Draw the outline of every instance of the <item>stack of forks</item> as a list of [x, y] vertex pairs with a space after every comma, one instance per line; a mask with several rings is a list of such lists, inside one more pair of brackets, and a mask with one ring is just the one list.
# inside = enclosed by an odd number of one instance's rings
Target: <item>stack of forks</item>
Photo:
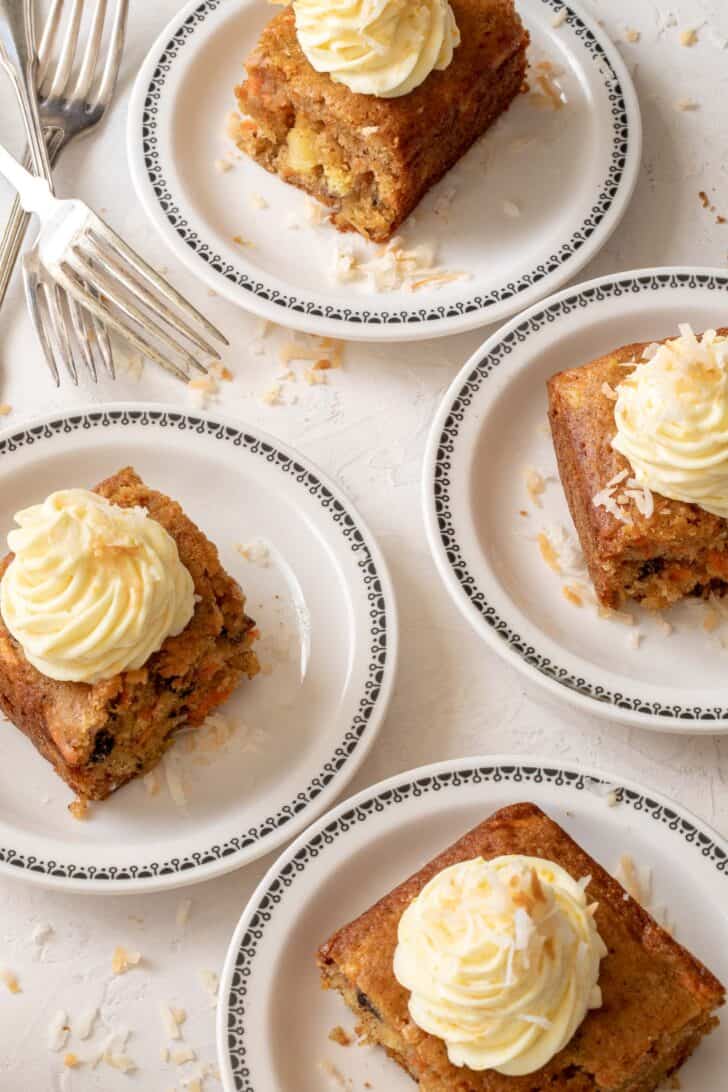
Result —
[[[23, 277], [28, 307], [56, 386], [64, 369], [76, 385], [84, 367], [95, 383], [102, 368], [113, 378], [115, 373], [110, 331], [114, 331], [135, 349], [186, 382], [191, 368], [205, 373], [205, 363], [221, 358], [214, 342], [228, 344], [224, 336], [81, 201], [59, 201], [53, 194], [52, 168], [64, 148], [77, 136], [95, 129], [106, 113], [114, 93], [122, 55], [129, 0], [115, 0], [110, 20], [109, 0], [53, 0], [36, 53], [32, 0], [0, 0], [0, 64], [11, 78], [20, 105], [29, 146], [24, 168], [0, 145], [0, 171], [19, 192], [0, 246], [0, 301], [2, 305], [32, 212], [40, 216], [41, 230], [35, 245], [22, 257]], [[82, 30], [88, 23], [86, 42], [81, 44]]]

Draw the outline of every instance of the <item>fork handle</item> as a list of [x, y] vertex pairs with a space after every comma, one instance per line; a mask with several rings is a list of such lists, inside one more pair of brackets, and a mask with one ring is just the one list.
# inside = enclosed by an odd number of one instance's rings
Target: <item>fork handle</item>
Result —
[[[2, 308], [22, 246], [31, 217], [23, 209], [16, 195], [0, 242], [0, 309]], [[57, 138], [57, 132], [44, 131], [50, 164], [54, 166], [60, 151], [61, 143]], [[27, 150], [23, 164], [27, 171], [32, 168], [31, 153]]]
[[35, 32], [33, 6], [31, 0], [0, 0], [0, 64], [11, 80], [19, 102], [36, 172], [52, 185], [51, 167], [42, 133], [36, 92], [38, 68], [38, 61], [35, 45]]
[[28, 171], [0, 144], [0, 173], [17, 191], [20, 199], [20, 203], [25, 211], [38, 214], [42, 220], [50, 216], [55, 208], [59, 203], [52, 193], [50, 185], [44, 178], [34, 176]]

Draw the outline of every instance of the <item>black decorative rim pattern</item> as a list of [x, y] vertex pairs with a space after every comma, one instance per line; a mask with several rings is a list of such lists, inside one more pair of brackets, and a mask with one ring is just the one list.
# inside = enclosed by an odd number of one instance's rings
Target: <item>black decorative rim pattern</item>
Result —
[[[345, 810], [311, 836], [275, 874], [258, 900], [238, 945], [225, 1011], [225, 1048], [232, 1072], [236, 1092], [264, 1092], [263, 1087], [254, 1085], [249, 1063], [245, 1024], [248, 1001], [248, 987], [259, 946], [287, 891], [303, 873], [310, 862], [339, 837], [374, 814], [394, 808], [410, 799], [462, 786], [512, 783], [517, 786], [549, 784], [580, 791], [593, 791], [595, 786], [608, 786], [604, 780], [586, 773], [554, 766], [523, 764], [486, 764], [434, 773], [423, 772], [423, 776], [391, 786]], [[616, 788], [618, 803], [644, 813], [680, 836], [705, 858], [711, 861], [722, 875], [728, 875], [728, 854], [708, 833], [667, 805], [624, 786]]]
[[468, 601], [498, 637], [508, 645], [525, 663], [556, 683], [584, 697], [634, 713], [693, 722], [728, 721], [728, 707], [669, 705], [623, 694], [590, 682], [545, 656], [515, 632], [486, 599], [462, 554], [454, 521], [450, 491], [453, 456], [461, 427], [474, 400], [483, 386], [519, 344], [557, 319], [601, 301], [641, 292], [684, 287], [728, 291], [728, 274], [672, 272], [634, 276], [594, 284], [545, 306], [511, 328], [474, 366], [451, 404], [439, 439], [434, 466], [434, 508], [441, 541], [448, 564]]
[[[144, 427], [194, 433], [242, 449], [274, 466], [283, 474], [291, 476], [316, 500], [357, 558], [357, 563], [369, 604], [369, 660], [364, 691], [351, 724], [336, 749], [320, 771], [295, 798], [258, 824], [223, 843], [193, 854], [160, 861], [123, 867], [78, 866], [21, 854], [0, 844], [0, 864], [25, 872], [77, 881], [102, 881], [121, 884], [166, 876], [188, 874], [191, 870], [220, 861], [264, 841], [308, 808], [331, 783], [360, 746], [379, 701], [391, 657], [388, 645], [388, 613], [393, 607], [387, 601], [381, 578], [367, 540], [350, 513], [328, 487], [313, 472], [266, 440], [261, 439], [243, 429], [208, 418], [170, 410], [109, 409], [85, 412], [52, 419], [6, 436], [0, 443], [0, 458], [42, 441], [82, 431], [107, 428]], [[262, 846], [259, 855], [275, 847]]]
[[190, 250], [228, 281], [261, 300], [303, 315], [370, 326], [391, 326], [433, 323], [483, 311], [483, 321], [487, 323], [489, 309], [517, 297], [538, 284], [572, 259], [594, 234], [611, 209], [622, 184], [630, 146], [631, 137], [624, 91], [610, 59], [600, 41], [575, 11], [561, 0], [541, 0], [556, 13], [566, 9], [568, 26], [597, 63], [607, 91], [612, 124], [611, 146], [609, 167], [593, 206], [581, 225], [564, 244], [531, 272], [491, 292], [418, 310], [368, 309], [320, 304], [281, 292], [250, 276], [211, 249], [189, 222], [165, 175], [159, 151], [158, 123], [160, 102], [165, 85], [175, 63], [204, 21], [222, 5], [225, 0], [204, 0], [187, 17], [166, 45], [160, 56], [145, 96], [142, 118], [142, 149], [147, 178], [170, 226]]

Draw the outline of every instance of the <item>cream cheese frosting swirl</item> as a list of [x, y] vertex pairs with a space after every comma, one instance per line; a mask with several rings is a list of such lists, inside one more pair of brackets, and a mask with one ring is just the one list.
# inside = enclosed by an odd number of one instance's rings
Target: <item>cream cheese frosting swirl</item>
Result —
[[19, 527], [8, 534], [8, 546], [15, 556], [0, 582], [0, 611], [10, 633], [18, 641], [30, 663], [51, 679], [94, 684], [125, 670], [141, 668], [167, 638], [178, 634], [188, 625], [195, 607], [193, 578], [180, 560], [175, 540], [141, 508], [122, 508], [87, 490], [73, 489], [53, 493], [43, 503], [18, 512], [14, 518]]
[[615, 407], [616, 435], [611, 445], [629, 460], [637, 483], [669, 498], [695, 504], [722, 518], [728, 518], [728, 340], [711, 329], [698, 338], [689, 326], [681, 325], [678, 339], [649, 347], [646, 356], [618, 386]]
[[386, 98], [404, 96], [421, 84], [433, 70], [447, 68], [461, 39], [449, 0], [293, 0], [298, 42], [315, 71], [329, 73], [332, 79], [345, 85], [354, 92]]
[[478, 858], [454, 865], [437, 874], [406, 909], [399, 924], [393, 971], [400, 984], [410, 991], [409, 1010], [413, 1020], [421, 1029], [444, 1040], [451, 1063], [477, 1071], [491, 1069], [508, 1076], [528, 1075], [542, 1067], [570, 1041], [589, 1009], [601, 1006], [601, 992], [598, 984], [600, 961], [608, 952], [600, 937], [581, 882], [577, 883], [559, 865], [540, 858], [510, 855], [488, 861]]

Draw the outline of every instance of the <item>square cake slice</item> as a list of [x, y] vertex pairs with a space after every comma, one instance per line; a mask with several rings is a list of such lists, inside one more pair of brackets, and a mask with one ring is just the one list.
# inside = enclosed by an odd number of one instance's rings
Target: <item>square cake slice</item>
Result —
[[[362, 1033], [368, 1042], [380, 1045], [428, 1092], [651, 1092], [686, 1060], [704, 1035], [718, 1023], [713, 1011], [726, 1000], [722, 984], [643, 910], [604, 869], [533, 803], [520, 803], [499, 810], [323, 944], [317, 958], [324, 987], [338, 990], [359, 1020]], [[561, 866], [576, 882], [590, 876], [587, 891], [588, 900], [596, 902], [595, 922], [608, 951], [600, 966], [601, 1007], [589, 1011], [570, 1042], [539, 1070], [524, 1076], [506, 1076], [492, 1069], [477, 1071], [451, 1064], [443, 1041], [414, 1024], [408, 1006], [409, 995], [393, 974], [393, 960], [398, 938], [398, 924], [405, 910], [435, 875], [457, 863], [481, 857], [487, 860], [510, 854], [544, 858]]]
[[240, 148], [265, 168], [317, 198], [332, 209], [331, 221], [341, 230], [353, 230], [376, 242], [387, 241], [432, 185], [439, 180], [509, 105], [525, 83], [527, 35], [511, 0], [451, 0], [462, 40], [446, 70], [432, 72], [419, 87], [397, 99], [355, 93], [311, 67], [297, 40], [294, 12], [290, 6], [275, 16], [263, 32], [255, 50], [246, 63], [247, 79], [236, 91], [243, 118], [232, 135]]
[[[555, 374], [548, 382], [549, 418], [561, 481], [599, 602], [607, 608], [617, 608], [627, 599], [634, 599], [651, 609], [663, 609], [687, 595], [706, 596], [713, 592], [722, 594], [728, 585], [728, 521], [698, 506], [636, 489], [628, 459], [611, 447], [615, 433], [615, 389], [633, 369], [624, 365], [640, 360], [648, 342], [627, 345], [582, 366]], [[717, 332], [728, 336], [728, 328]]]
[[[200, 725], [209, 713], [224, 702], [244, 677], [253, 678], [259, 667], [252, 647], [255, 637], [254, 622], [245, 614], [245, 599], [238, 585], [222, 568], [217, 550], [174, 500], [148, 487], [132, 468], [126, 468], [97, 486], [94, 491], [120, 508], [140, 506], [167, 531], [176, 543], [180, 559], [193, 578], [196, 601], [193, 617], [182, 632], [168, 639], [140, 670], [129, 670], [96, 684], [57, 681], [43, 675], [30, 663], [0, 617], [0, 708], [54, 767], [58, 775], [84, 800], [102, 800], [129, 780], [148, 771], [160, 760], [179, 727]], [[0, 578], [13, 559], [12, 553], [0, 563]]]

